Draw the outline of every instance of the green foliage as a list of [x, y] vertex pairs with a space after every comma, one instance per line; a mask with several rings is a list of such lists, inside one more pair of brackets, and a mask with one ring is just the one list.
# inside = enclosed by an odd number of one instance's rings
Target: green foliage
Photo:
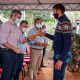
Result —
[[11, 13], [11, 11], [9, 10], [2, 10], [1, 13], [3, 14], [4, 18], [9, 18]]
[[33, 12], [30, 10], [26, 11], [25, 12], [25, 20], [27, 20], [29, 24], [32, 24], [33, 22]]
[[50, 11], [35, 11], [27, 10], [26, 12], [25, 10], [26, 18], [25, 19], [31, 23], [31, 19], [33, 21], [35, 20], [33, 19], [40, 18], [44, 21], [43, 22], [49, 21], [47, 20], [50, 20]]
[[[43, 25], [44, 23], [47, 27], [47, 32], [52, 33], [50, 34], [54, 34], [54, 29], [53, 28], [54, 24], [54, 20], [53, 15], [51, 11], [45, 11], [31, 10], [25, 10], [25, 20], [27, 20], [29, 24], [29, 25], [33, 25], [34, 23], [34, 19], [39, 18], [41, 18], [43, 21]], [[67, 11], [66, 14], [70, 19], [73, 24], [74, 24], [76, 19], [80, 19], [80, 11]], [[10, 16], [11, 10], [1, 10], [0, 12], [1, 16], [2, 14], [4, 18], [9, 18]]]
[[27, 10], [26, 12], [25, 10], [26, 18], [25, 18], [29, 23], [30, 25], [34, 23], [34, 19], [39, 18], [41, 18], [43, 20], [43, 24], [45, 24], [47, 28], [47, 32], [52, 33], [53, 35], [54, 31], [53, 26], [54, 22], [54, 18], [49, 16], [51, 16], [51, 11], [38, 11], [34, 10], [36, 11]]
[[80, 21], [80, 11], [67, 11], [66, 14], [71, 21], [73, 25], [77, 22], [75, 22], [78, 18]]

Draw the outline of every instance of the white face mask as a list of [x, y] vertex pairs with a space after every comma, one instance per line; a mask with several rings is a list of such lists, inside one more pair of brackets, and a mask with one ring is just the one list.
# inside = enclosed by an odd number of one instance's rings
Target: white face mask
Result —
[[15, 22], [17, 24], [21, 23], [20, 22], [20, 19], [17, 18]]
[[23, 27], [22, 32], [26, 32], [26, 28], [24, 28]]
[[46, 31], [46, 28], [44, 28], [43, 31]]
[[42, 28], [42, 25], [38, 23], [36, 24], [36, 28]]

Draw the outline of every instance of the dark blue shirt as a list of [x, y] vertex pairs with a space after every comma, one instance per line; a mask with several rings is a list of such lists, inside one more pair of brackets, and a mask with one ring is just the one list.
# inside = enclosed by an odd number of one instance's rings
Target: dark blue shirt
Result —
[[59, 22], [58, 23], [55, 31], [55, 35], [54, 36], [47, 33], [46, 34], [45, 36], [54, 41], [53, 42], [54, 55], [59, 54], [60, 55], [59, 60], [63, 60], [62, 61], [66, 59], [68, 56], [69, 50], [70, 52], [71, 42], [71, 38], [72, 26], [70, 20], [65, 16], [67, 15], [64, 15], [59, 18]]

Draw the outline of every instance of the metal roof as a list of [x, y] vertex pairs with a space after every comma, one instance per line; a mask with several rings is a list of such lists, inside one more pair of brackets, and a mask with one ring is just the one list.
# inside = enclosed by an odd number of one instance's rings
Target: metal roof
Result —
[[14, 9], [27, 10], [51, 10], [54, 5], [58, 3], [61, 3], [65, 6], [66, 10], [80, 11], [80, 0], [0, 0], [0, 9], [3, 10], [10, 10]]

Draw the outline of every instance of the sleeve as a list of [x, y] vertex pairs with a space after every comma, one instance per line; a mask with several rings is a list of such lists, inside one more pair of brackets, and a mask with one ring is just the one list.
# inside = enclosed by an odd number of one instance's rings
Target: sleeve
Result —
[[28, 33], [28, 37], [35, 33], [33, 29], [35, 28], [32, 28]]
[[48, 38], [46, 36], [44, 39], [44, 43], [48, 44]]
[[72, 30], [71, 29], [72, 27], [70, 23], [64, 23], [63, 26], [63, 32], [62, 30], [63, 40], [64, 41], [63, 45], [64, 43], [63, 48], [61, 55], [60, 60], [62, 60], [62, 61], [67, 58], [68, 54], [70, 50], [71, 44], [71, 34]]
[[70, 50], [71, 44], [71, 33], [65, 33], [67, 34], [63, 34], [64, 44], [63, 42], [64, 46], [63, 44], [63, 49], [61, 55], [60, 60], [62, 60], [62, 61], [67, 58], [68, 54]]
[[[23, 41], [25, 38], [27, 42], [27, 38], [26, 38], [24, 33], [20, 31], [20, 35], [19, 38], [20, 42], [24, 42]], [[26, 43], [26, 42], [25, 41], [25, 43]]]
[[30, 30], [28, 33], [28, 36], [27, 37], [31, 36], [32, 34]]
[[[32, 29], [28, 32], [28, 37], [32, 35], [33, 33], [34, 35], [34, 31], [32, 31]], [[36, 43], [34, 40], [32, 41], [27, 42], [31, 45], [35, 44]]]
[[26, 38], [22, 35], [24, 35], [20, 30], [19, 33], [19, 42], [21, 43], [23, 39], [24, 39]]
[[5, 23], [1, 25], [0, 32], [0, 43], [2, 44], [8, 41], [7, 40], [7, 39], [10, 33], [10, 26]]
[[45, 37], [50, 38], [48, 39], [54, 40], [54, 36], [50, 34], [46, 33]]
[[28, 43], [31, 45], [35, 45], [37, 43], [34, 41], [29, 41]]

